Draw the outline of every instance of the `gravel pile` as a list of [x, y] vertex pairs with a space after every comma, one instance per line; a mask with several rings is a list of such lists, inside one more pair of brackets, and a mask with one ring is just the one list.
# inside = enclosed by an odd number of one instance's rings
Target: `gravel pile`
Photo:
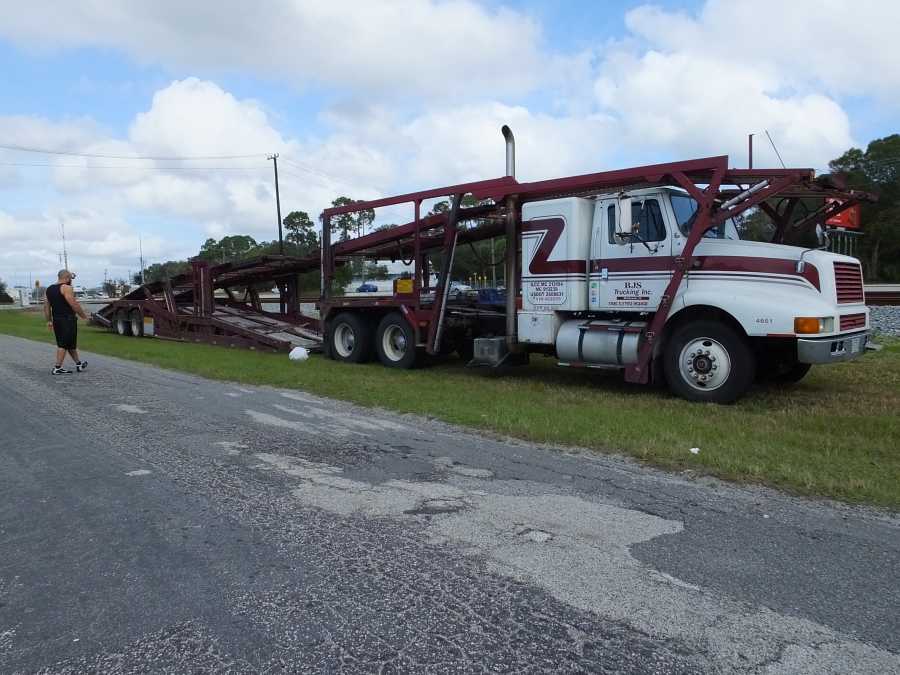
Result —
[[900, 336], [900, 306], [870, 306], [870, 321], [873, 332], [885, 335]]

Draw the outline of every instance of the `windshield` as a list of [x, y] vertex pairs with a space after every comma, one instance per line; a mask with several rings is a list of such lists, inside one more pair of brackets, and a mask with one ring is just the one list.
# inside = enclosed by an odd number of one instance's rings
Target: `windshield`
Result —
[[[680, 194], [670, 194], [671, 202], [678, 228], [685, 237], [689, 234], [695, 220], [697, 212], [697, 202], [689, 196]], [[714, 227], [703, 234], [704, 238], [712, 238], [736, 240], [740, 239], [733, 220], [729, 218], [722, 226]]]

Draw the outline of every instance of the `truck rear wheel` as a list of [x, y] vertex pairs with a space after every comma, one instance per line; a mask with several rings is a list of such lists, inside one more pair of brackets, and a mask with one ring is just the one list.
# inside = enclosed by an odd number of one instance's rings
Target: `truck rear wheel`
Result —
[[417, 351], [415, 341], [415, 333], [410, 323], [399, 313], [393, 312], [383, 317], [376, 330], [375, 346], [380, 362], [387, 367], [407, 369], [415, 367], [417, 358]]
[[726, 325], [712, 321], [696, 321], [680, 326], [671, 336], [664, 350], [664, 366], [666, 379], [672, 392], [685, 399], [700, 402], [731, 403], [746, 393], [753, 381], [756, 367], [753, 353], [743, 336]]
[[121, 336], [131, 336], [131, 322], [127, 313], [125, 310], [121, 310], [116, 314], [114, 323], [117, 334]]
[[371, 353], [371, 325], [364, 317], [353, 313], [345, 312], [340, 314], [330, 323], [329, 338], [330, 353], [335, 360], [354, 363], [361, 363], [369, 360]]
[[130, 319], [131, 335], [138, 337], [143, 337], [143, 314], [141, 310], [135, 309], [130, 313]]

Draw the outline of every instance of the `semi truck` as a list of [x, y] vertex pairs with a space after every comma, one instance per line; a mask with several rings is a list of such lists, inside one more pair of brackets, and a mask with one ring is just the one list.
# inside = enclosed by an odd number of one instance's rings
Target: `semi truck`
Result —
[[[691, 401], [728, 403], [738, 399], [759, 379], [786, 386], [802, 379], [813, 365], [837, 363], [860, 357], [869, 345], [869, 314], [865, 301], [859, 260], [825, 251], [825, 221], [875, 196], [848, 188], [839, 175], [817, 175], [809, 168], [731, 169], [726, 155], [522, 183], [515, 178], [515, 138], [505, 125], [506, 175], [324, 209], [319, 253], [300, 259], [271, 256], [261, 261], [211, 267], [197, 260], [190, 274], [138, 290], [102, 310], [100, 320], [124, 334], [139, 332], [149, 316], [158, 336], [284, 350], [301, 341], [319, 340], [327, 358], [356, 364], [376, 358], [388, 368], [413, 368], [431, 355], [458, 354], [474, 367], [499, 368], [526, 365], [533, 354], [554, 358], [561, 367], [621, 370], [627, 382], [667, 385], [674, 394]], [[465, 301], [451, 291], [458, 248], [498, 237], [505, 243], [503, 304]], [[338, 270], [356, 259], [404, 261], [410, 272], [394, 282], [390, 293], [344, 294]], [[337, 243], [331, 241], [331, 221], [342, 214], [411, 205], [410, 221]], [[737, 220], [753, 208], [766, 213], [775, 228], [769, 242], [741, 240]], [[306, 301], [316, 312], [301, 311], [297, 274], [318, 270], [319, 293]], [[254, 296], [254, 282], [280, 289], [280, 311], [265, 311]], [[785, 244], [796, 232], [817, 231], [819, 246], [804, 247]], [[449, 209], [423, 214], [423, 205], [449, 198]]]
[[[740, 398], [758, 378], [787, 385], [802, 380], [812, 365], [836, 363], [860, 357], [868, 346], [869, 316], [864, 299], [860, 261], [825, 251], [822, 224], [842, 211], [875, 196], [849, 189], [839, 175], [816, 176], [813, 169], [729, 169], [727, 155], [526, 183], [515, 180], [515, 138], [505, 125], [507, 169], [504, 177], [346, 205], [324, 210], [320, 309], [326, 354], [337, 360], [360, 362], [375, 354], [385, 366], [411, 368], [425, 355], [455, 350], [475, 364], [490, 367], [526, 363], [530, 354], [549, 355], [564, 367], [620, 369], [628, 382], [665, 383], [675, 394], [689, 400], [728, 403]], [[504, 312], [461, 312], [448, 299], [455, 251], [460, 242], [498, 236], [505, 239], [506, 306]], [[336, 265], [354, 255], [376, 258], [392, 252], [394, 257], [408, 255], [415, 269], [412, 279], [389, 298], [361, 301], [334, 296], [332, 282]], [[414, 218], [410, 223], [349, 242], [330, 243], [330, 219], [340, 214], [412, 203]], [[776, 226], [771, 242], [741, 241], [735, 219], [754, 207], [765, 211]], [[817, 227], [822, 247], [808, 248], [784, 245], [785, 234]], [[421, 216], [422, 202], [449, 196], [453, 207], [446, 213]], [[436, 289], [426, 287], [434, 264], [441, 266]], [[462, 207], [465, 197], [476, 206]]]

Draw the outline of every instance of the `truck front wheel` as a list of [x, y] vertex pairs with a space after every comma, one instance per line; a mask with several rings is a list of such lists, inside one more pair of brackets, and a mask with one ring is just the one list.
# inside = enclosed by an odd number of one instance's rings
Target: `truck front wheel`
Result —
[[668, 341], [664, 351], [664, 369], [669, 388], [677, 395], [688, 400], [703, 402], [730, 403], [741, 397], [750, 387], [754, 378], [756, 366], [753, 353], [744, 337], [726, 325], [712, 321], [705, 320], [688, 323], [676, 329]]
[[354, 363], [366, 362], [371, 356], [371, 326], [365, 317], [353, 313], [345, 312], [340, 314], [330, 322], [329, 339], [330, 354], [335, 360]]
[[791, 385], [800, 382], [808, 373], [811, 368], [810, 364], [795, 362], [782, 370], [773, 376], [772, 381], [777, 384], [786, 385]]

